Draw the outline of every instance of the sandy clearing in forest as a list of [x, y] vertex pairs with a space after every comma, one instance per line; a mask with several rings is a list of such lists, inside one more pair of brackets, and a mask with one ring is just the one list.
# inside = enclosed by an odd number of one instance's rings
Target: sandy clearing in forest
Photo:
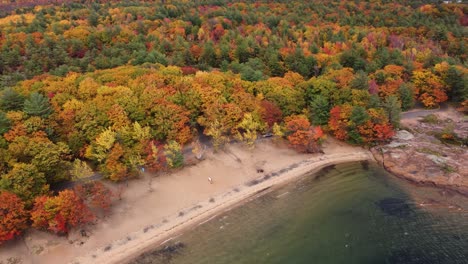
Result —
[[[356, 147], [352, 147], [329, 138], [324, 145], [324, 154], [299, 154], [283, 146], [278, 146], [268, 141], [261, 142], [255, 149], [251, 150], [239, 145], [231, 145], [226, 150], [215, 153], [207, 153], [206, 160], [170, 174], [153, 178], [149, 185], [150, 174], [141, 179], [129, 182], [129, 186], [125, 188], [121, 201], [116, 203], [110, 216], [100, 220], [96, 225], [87, 228], [90, 237], [85, 240], [76, 232], [68, 237], [58, 237], [44, 232], [32, 231], [24, 239], [25, 243], [18, 241], [0, 249], [0, 262], [10, 257], [22, 258], [23, 263], [123, 263], [156, 246], [195, 225], [206, 221], [214, 216], [227, 210], [267, 188], [281, 184], [310, 172], [316, 171], [328, 165], [346, 162], [373, 159], [367, 150]], [[213, 178], [213, 184], [209, 184], [208, 177]], [[263, 169], [264, 173], [258, 173], [256, 169]], [[80, 245], [80, 240], [85, 243]]]

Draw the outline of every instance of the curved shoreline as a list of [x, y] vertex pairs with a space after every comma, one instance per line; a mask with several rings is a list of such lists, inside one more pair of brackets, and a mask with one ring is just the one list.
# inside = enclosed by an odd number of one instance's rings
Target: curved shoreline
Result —
[[449, 178], [445, 179], [440, 177], [430, 178], [423, 178], [420, 176], [415, 175], [409, 171], [402, 168], [394, 165], [394, 162], [390, 167], [387, 163], [386, 159], [381, 156], [376, 154], [376, 150], [371, 150], [371, 154], [373, 155], [373, 159], [380, 165], [389, 173], [394, 176], [416, 185], [421, 186], [426, 186], [448, 191], [450, 192], [459, 194], [463, 196], [468, 197], [468, 185], [464, 184], [450, 182]]
[[248, 200], [250, 198], [258, 195], [268, 189], [279, 186], [309, 173], [314, 173], [327, 166], [342, 163], [367, 160], [373, 160], [373, 156], [367, 151], [363, 150], [359, 150], [351, 153], [327, 154], [307, 159], [266, 175], [244, 183], [228, 192], [219, 194], [208, 201], [200, 201], [192, 207], [184, 209], [166, 219], [166, 221], [155, 225], [151, 225], [141, 230], [126, 235], [122, 234], [123, 238], [112, 242], [110, 245], [100, 248], [84, 256], [78, 257], [69, 263], [128, 263], [143, 253], [155, 247], [157, 247], [171, 240], [192, 226], [205, 223], [220, 213], [233, 208]]
[[390, 174], [394, 176], [404, 180], [415, 185], [416, 186], [425, 186], [435, 188], [449, 192], [458, 194], [463, 196], [468, 197], [468, 187], [466, 186], [461, 186], [448, 183], [443, 183], [430, 180], [421, 179], [413, 177], [410, 173], [403, 173], [395, 170], [386, 166], [382, 167]]

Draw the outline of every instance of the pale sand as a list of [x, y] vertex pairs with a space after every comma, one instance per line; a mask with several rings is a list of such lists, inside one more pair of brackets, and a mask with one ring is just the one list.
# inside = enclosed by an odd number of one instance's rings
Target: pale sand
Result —
[[[279, 185], [308, 173], [317, 171], [325, 166], [339, 163], [373, 159], [368, 151], [329, 139], [324, 145], [324, 154], [299, 154], [284, 147], [279, 147], [270, 142], [262, 142], [252, 151], [238, 145], [228, 147], [226, 152], [208, 153], [204, 161], [168, 175], [153, 178], [150, 192], [148, 176], [143, 179], [132, 181], [125, 190], [122, 201], [116, 203], [111, 215], [88, 229], [92, 235], [81, 246], [77, 242], [70, 244], [68, 240], [81, 239], [79, 235], [71, 235], [68, 239], [63, 237], [59, 238], [46, 232], [32, 231], [25, 237], [25, 244], [19, 241], [0, 248], [0, 262], [10, 257], [21, 257], [24, 263], [125, 263], [142, 253], [167, 241], [193, 226], [203, 223], [267, 188]], [[252, 180], [260, 179], [268, 175], [272, 176], [252, 186]], [[42, 246], [46, 249], [39, 253], [27, 253], [38, 250]], [[264, 169], [264, 173], [257, 173], [256, 168]], [[208, 183], [208, 177], [213, 178], [213, 184]]]

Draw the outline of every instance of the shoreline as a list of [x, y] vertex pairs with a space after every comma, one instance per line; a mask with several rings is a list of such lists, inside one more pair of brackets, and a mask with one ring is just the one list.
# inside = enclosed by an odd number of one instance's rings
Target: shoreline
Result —
[[468, 186], [462, 184], [458, 184], [448, 181], [444, 181], [435, 179], [418, 177], [409, 171], [396, 166], [390, 161], [391, 165], [385, 164], [390, 162], [385, 160], [381, 155], [377, 155], [375, 150], [371, 150], [371, 155], [373, 155], [373, 160], [377, 162], [384, 170], [395, 177], [402, 179], [417, 186], [423, 186], [435, 188], [445, 191], [458, 194], [468, 198]]
[[151, 225], [130, 234], [122, 234], [122, 238], [114, 241], [109, 245], [97, 249], [73, 260], [69, 263], [106, 263], [110, 264], [117, 263], [126, 263], [130, 262], [140, 255], [152, 249], [160, 246], [170, 241], [180, 235], [191, 227], [203, 224], [209, 221], [221, 213], [228, 211], [247, 202], [254, 197], [261, 195], [275, 187], [279, 187], [295, 179], [302, 177], [307, 174], [315, 173], [327, 166], [334, 165], [341, 163], [369, 160], [375, 160], [370, 152], [363, 149], [359, 149], [354, 152], [329, 154], [319, 156], [315, 156], [289, 165], [289, 166], [243, 183], [227, 192], [219, 193], [214, 196], [207, 201], [199, 201], [191, 207], [185, 208], [166, 218], [160, 223]]
[[468, 188], [465, 186], [460, 186], [452, 184], [446, 183], [439, 183], [434, 181], [415, 178], [409, 173], [400, 172], [386, 166], [382, 166], [382, 162], [377, 162], [384, 170], [395, 177], [396, 177], [414, 185], [415, 186], [428, 187], [437, 189], [454, 194], [457, 194], [468, 198]]
[[[467, 129], [466, 116], [458, 112], [452, 106], [448, 106], [441, 109], [426, 110], [420, 109], [414, 109], [402, 114], [401, 122], [401, 129], [393, 139], [391, 143], [382, 146], [371, 148], [374, 158], [386, 171], [399, 178], [403, 179], [416, 185], [436, 188], [446, 193], [459, 194], [468, 198], [468, 154], [466, 147], [462, 140], [468, 137]], [[451, 135], [460, 138], [451, 142], [442, 140], [442, 135], [447, 127], [451, 127]], [[436, 121], [434, 122], [425, 122], [421, 119], [429, 115], [433, 115]]]

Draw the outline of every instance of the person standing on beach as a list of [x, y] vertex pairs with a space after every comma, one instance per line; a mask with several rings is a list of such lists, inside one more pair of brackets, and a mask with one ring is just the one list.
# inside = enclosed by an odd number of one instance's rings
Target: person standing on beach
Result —
[[210, 184], [214, 183], [212, 181], [212, 178], [210, 177], [208, 177], [208, 182], [209, 180]]

